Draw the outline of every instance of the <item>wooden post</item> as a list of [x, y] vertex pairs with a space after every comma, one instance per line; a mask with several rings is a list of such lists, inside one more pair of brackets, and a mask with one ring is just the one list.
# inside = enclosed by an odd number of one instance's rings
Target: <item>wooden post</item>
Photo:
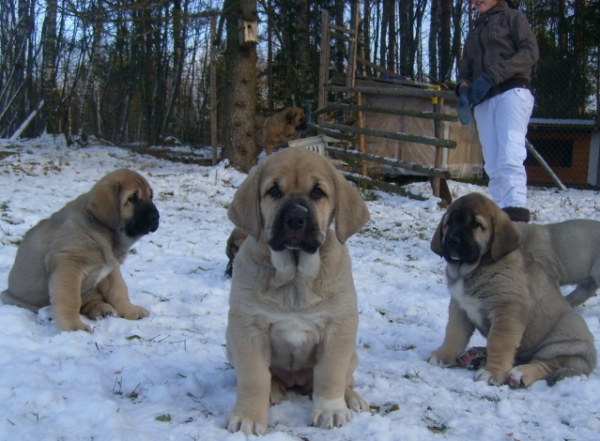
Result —
[[212, 166], [216, 165], [218, 160], [217, 155], [217, 95], [216, 66], [216, 49], [215, 45], [216, 39], [216, 34], [215, 17], [212, 15], [210, 23], [211, 40], [210, 49], [210, 113], [211, 135], [212, 157]]
[[[442, 163], [443, 153], [442, 147], [436, 146], [435, 151], [434, 168], [441, 168]], [[432, 185], [433, 195], [440, 198], [440, 177], [434, 177], [432, 181]], [[434, 120], [434, 134], [436, 138], [439, 138], [440, 129], [438, 120]], [[437, 102], [443, 103], [442, 99], [433, 98], [434, 102], [433, 109], [434, 112], [438, 112], [439, 108]]]
[[[328, 11], [324, 9], [322, 13], [321, 42], [321, 47], [319, 71], [318, 98], [318, 107], [323, 109], [327, 104], [327, 91], [325, 87], [329, 80], [329, 48], [330, 44], [329, 35], [329, 28]], [[321, 114], [318, 118], [318, 123], [320, 124], [326, 121], [326, 114]]]
[[[355, 34], [351, 37], [350, 44], [350, 51], [348, 63], [348, 68], [346, 86], [350, 88], [354, 88], [356, 84], [356, 64], [358, 43], [359, 21], [359, 13], [360, 5], [358, 0], [355, 1], [354, 15], [352, 21], [352, 28]], [[366, 153], [365, 135], [359, 132], [358, 137], [357, 150], [362, 153]], [[364, 129], [364, 114], [361, 110], [357, 110], [357, 125], [360, 129]], [[367, 177], [367, 167], [365, 159], [360, 159], [360, 174]], [[362, 95], [359, 91], [356, 95], [357, 106], [362, 106]]]

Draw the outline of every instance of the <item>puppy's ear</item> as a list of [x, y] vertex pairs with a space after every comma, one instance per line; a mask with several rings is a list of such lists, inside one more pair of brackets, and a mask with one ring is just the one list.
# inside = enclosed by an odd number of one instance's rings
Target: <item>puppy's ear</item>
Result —
[[430, 246], [432, 251], [441, 257], [443, 254], [442, 248], [443, 232], [443, 227], [446, 214], [444, 214], [431, 240]]
[[236, 226], [231, 233], [227, 241], [226, 248], [226, 254], [228, 258], [233, 259], [239, 250], [239, 249], [246, 238], [247, 234], [237, 227]]
[[258, 240], [262, 232], [263, 224], [260, 209], [260, 191], [259, 187], [260, 173], [261, 165], [253, 166], [247, 177], [240, 186], [236, 192], [227, 212], [229, 218], [234, 224], [234, 225]]
[[491, 248], [491, 256], [494, 260], [498, 260], [516, 249], [521, 243], [521, 235], [507, 214], [498, 208], [494, 217], [494, 236]]
[[121, 186], [120, 182], [110, 181], [105, 182], [100, 182], [95, 185], [90, 192], [90, 196], [87, 205], [87, 210], [104, 225], [114, 230], [118, 228], [120, 221], [120, 196]]
[[285, 117], [288, 124], [293, 124], [295, 115], [296, 112], [294, 108], [291, 108], [287, 110]]
[[343, 244], [351, 236], [360, 230], [370, 218], [370, 215], [367, 207], [359, 193], [346, 179], [340, 171], [333, 169], [336, 183], [337, 195], [337, 201], [334, 214], [335, 218], [335, 230], [338, 240]]

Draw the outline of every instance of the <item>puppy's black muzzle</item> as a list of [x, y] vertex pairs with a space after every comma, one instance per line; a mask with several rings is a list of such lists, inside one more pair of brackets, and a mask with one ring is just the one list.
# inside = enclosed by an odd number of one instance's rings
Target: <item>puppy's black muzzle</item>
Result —
[[308, 209], [302, 205], [297, 205], [292, 208], [288, 210], [284, 213], [283, 218], [284, 224], [286, 228], [292, 231], [296, 231], [304, 229], [307, 223], [308, 219]]
[[159, 220], [160, 216], [158, 210], [152, 202], [150, 202], [137, 204], [132, 219], [126, 226], [125, 231], [128, 236], [133, 237], [147, 234], [151, 232], [155, 232], [159, 226]]
[[318, 226], [316, 222], [314, 213], [300, 200], [291, 200], [282, 207], [276, 217], [272, 230], [271, 238], [268, 242], [271, 249], [275, 251], [281, 251], [285, 249], [298, 249], [312, 254], [317, 251], [321, 243]]
[[449, 229], [444, 235], [442, 243], [442, 251], [444, 259], [449, 262], [453, 261], [470, 262], [474, 261], [480, 257], [480, 249], [474, 237], [472, 229], [466, 226], [458, 226]]

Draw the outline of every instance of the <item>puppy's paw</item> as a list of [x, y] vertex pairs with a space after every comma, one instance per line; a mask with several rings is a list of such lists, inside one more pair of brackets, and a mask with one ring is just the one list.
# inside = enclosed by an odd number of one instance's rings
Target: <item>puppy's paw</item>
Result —
[[56, 320], [56, 326], [59, 331], [68, 331], [66, 332], [75, 331], [85, 331], [91, 334], [93, 331], [91, 327], [85, 324], [78, 318], [75, 321], [75, 319], [67, 321], [63, 320]]
[[455, 366], [457, 365], [456, 356], [450, 355], [439, 349], [430, 353], [426, 360], [432, 365], [445, 368]]
[[356, 392], [348, 387], [347, 386], [345, 394], [345, 399], [347, 407], [352, 410], [357, 412], [360, 411], [365, 411], [369, 409], [369, 404]]
[[351, 420], [352, 414], [347, 406], [344, 398], [340, 398], [332, 400], [325, 399], [315, 396], [313, 398], [313, 408], [311, 417], [313, 426], [329, 429], [336, 427], [342, 427]]
[[126, 319], [131, 320], [137, 320], [148, 316], [149, 312], [145, 308], [138, 306], [132, 304], [126, 309], [122, 311], [118, 311], [120, 316]]
[[513, 367], [509, 372], [507, 376], [507, 381], [508, 385], [512, 388], [522, 388], [526, 387], [526, 380], [524, 372], [517, 367]]
[[487, 356], [487, 351], [486, 347], [471, 347], [461, 354], [456, 360], [461, 367], [463, 367], [474, 370], [481, 368], [485, 363]]
[[484, 368], [479, 368], [475, 374], [475, 381], [482, 381], [494, 386], [499, 386], [503, 385], [506, 381], [506, 376], [502, 374], [496, 374]]
[[266, 423], [263, 423], [255, 420], [250, 417], [239, 414], [232, 412], [228, 417], [226, 422], [228, 431], [233, 433], [234, 432], [243, 432], [246, 436], [255, 435], [265, 435], [267, 427]]
[[117, 311], [110, 305], [106, 303], [102, 302], [95, 305], [88, 310], [90, 311], [86, 311], [86, 315], [91, 319], [95, 320], [99, 318], [104, 318], [110, 316], [117, 316]]

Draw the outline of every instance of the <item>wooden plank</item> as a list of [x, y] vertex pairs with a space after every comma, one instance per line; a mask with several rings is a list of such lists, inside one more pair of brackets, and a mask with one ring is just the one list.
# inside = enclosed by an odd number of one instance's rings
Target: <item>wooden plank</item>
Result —
[[357, 62], [362, 64], [391, 77], [403, 80], [406, 78], [390, 70], [384, 68], [361, 57], [357, 57]]
[[361, 106], [338, 103], [329, 103], [326, 107], [321, 107], [312, 114], [316, 116], [330, 111], [337, 110], [363, 111], [365, 112], [386, 114], [404, 116], [418, 117], [420, 118], [453, 122], [459, 121], [457, 115], [446, 114], [437, 112], [419, 111], [407, 109], [401, 109], [373, 106]]
[[351, 35], [355, 35], [355, 31], [352, 29], [340, 26], [337, 25], [332, 23], [328, 23], [328, 27], [332, 29], [334, 29], [341, 32], [347, 33]]
[[341, 140], [353, 143], [357, 143], [357, 138], [353, 136], [345, 134], [335, 130], [330, 130], [326, 129], [319, 125], [314, 124], [309, 122], [307, 123], [308, 127], [316, 130], [321, 133]]
[[328, 34], [330, 38], [336, 38], [341, 40], [350, 42], [354, 40], [354, 38], [338, 32], [330, 30]]
[[450, 171], [430, 167], [419, 164], [398, 160], [391, 158], [387, 158], [372, 154], [355, 151], [332, 146], [327, 146], [326, 151], [334, 155], [348, 155], [356, 158], [387, 165], [420, 173], [427, 176], [433, 177], [450, 178]]
[[566, 191], [567, 189], [557, 176], [552, 170], [543, 158], [537, 151], [527, 138], [525, 140], [525, 144], [528, 151], [532, 156], [538, 163], [543, 170], [547, 173], [550, 178], [558, 188], [558, 189], [562, 191]]
[[374, 187], [377, 189], [398, 194], [407, 197], [411, 199], [422, 201], [427, 200], [425, 197], [412, 193], [408, 191], [402, 187], [395, 184], [377, 180], [368, 177], [350, 173], [346, 172], [342, 172], [347, 180], [354, 182], [358, 187], [363, 187], [367, 186]]
[[412, 135], [400, 132], [389, 132], [371, 129], [362, 128], [337, 124], [321, 123], [319, 127], [332, 130], [337, 130], [343, 132], [350, 132], [356, 134], [362, 134], [380, 137], [388, 139], [393, 139], [408, 142], [412, 142], [448, 148], [456, 148], [456, 142], [452, 140], [446, 140], [424, 135]]
[[456, 101], [458, 98], [454, 92], [445, 91], [430, 89], [425, 89], [417, 87], [403, 86], [396, 88], [362, 87], [362, 86], [350, 88], [342, 86], [327, 85], [326, 89], [334, 92], [343, 93], [359, 93], [394, 96], [406, 96], [426, 98], [431, 98], [436, 97]]

